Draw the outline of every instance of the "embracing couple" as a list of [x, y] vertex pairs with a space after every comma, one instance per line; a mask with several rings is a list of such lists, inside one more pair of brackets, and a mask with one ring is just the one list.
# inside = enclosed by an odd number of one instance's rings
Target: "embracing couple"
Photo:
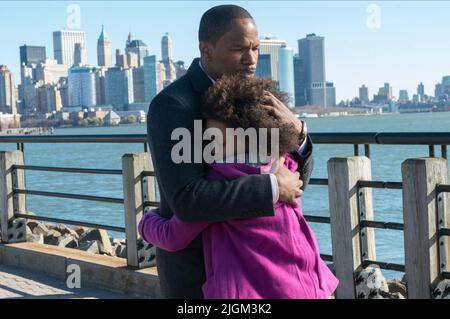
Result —
[[[337, 287], [338, 281], [321, 258], [316, 239], [302, 213], [301, 196], [312, 172], [312, 143], [306, 131], [306, 126], [286, 107], [287, 97], [269, 80], [254, 77], [258, 56], [259, 37], [254, 19], [244, 8], [232, 5], [221, 5], [210, 9], [203, 14], [199, 29], [199, 45], [201, 57], [193, 61], [186, 75], [167, 87], [152, 100], [148, 113], [148, 141], [160, 191], [160, 207], [145, 214], [138, 226], [141, 237], [156, 246], [156, 257], [161, 289], [165, 298], [329, 298]], [[268, 140], [277, 138], [277, 148], [269, 147], [267, 158], [250, 156], [249, 143], [222, 138], [215, 139], [215, 156], [221, 159], [211, 163], [188, 161], [175, 163], [172, 157], [176, 142], [171, 134], [178, 128], [185, 128], [194, 135], [194, 120], [202, 120], [206, 129], [212, 128], [227, 137], [226, 129], [267, 129]], [[191, 150], [203, 150], [204, 142], [192, 140]], [[273, 128], [277, 129], [277, 135], [271, 134]]]

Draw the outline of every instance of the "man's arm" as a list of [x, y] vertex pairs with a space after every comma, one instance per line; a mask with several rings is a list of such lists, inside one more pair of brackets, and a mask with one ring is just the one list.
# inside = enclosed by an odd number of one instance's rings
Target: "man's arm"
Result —
[[162, 193], [167, 200], [172, 212], [183, 222], [216, 221], [274, 215], [274, 210], [270, 178], [269, 175], [248, 175], [235, 180], [227, 181], [207, 181], [206, 176], [206, 163], [175, 163], [171, 157], [172, 147], [180, 141], [171, 140], [172, 131], [177, 128], [187, 128], [191, 133], [191, 140], [186, 143], [194, 153], [194, 143], [201, 143], [196, 146], [202, 150], [202, 140], [194, 141], [194, 121], [195, 117], [192, 111], [175, 98], [164, 94], [159, 94], [152, 102], [149, 108], [147, 120], [148, 139], [153, 163], [160, 187]]

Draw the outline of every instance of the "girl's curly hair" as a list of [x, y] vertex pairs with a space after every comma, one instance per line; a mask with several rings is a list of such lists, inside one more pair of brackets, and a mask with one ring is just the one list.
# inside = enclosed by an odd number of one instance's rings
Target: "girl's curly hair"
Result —
[[271, 144], [271, 128], [279, 128], [279, 155], [295, 151], [298, 147], [298, 137], [297, 132], [293, 124], [283, 123], [276, 118], [272, 112], [263, 107], [265, 102], [264, 91], [268, 91], [281, 101], [286, 104], [289, 98], [287, 94], [279, 91], [276, 87], [275, 82], [267, 78], [249, 77], [245, 77], [241, 75], [224, 75], [212, 86], [207, 91], [204, 96], [204, 102], [202, 105], [202, 114], [205, 119], [213, 119], [222, 122], [231, 128], [253, 128], [257, 129], [262, 128], [267, 128], [268, 148]]

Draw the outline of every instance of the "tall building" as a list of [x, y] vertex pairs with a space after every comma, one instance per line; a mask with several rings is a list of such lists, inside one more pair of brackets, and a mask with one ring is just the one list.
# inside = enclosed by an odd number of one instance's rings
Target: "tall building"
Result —
[[115, 67], [107, 69], [105, 80], [106, 97], [106, 104], [114, 106], [117, 109], [122, 110], [129, 104], [133, 103], [134, 99], [133, 90], [133, 76], [132, 69], [124, 69], [120, 67]]
[[138, 60], [138, 67], [143, 65], [144, 56], [145, 57], [149, 55], [149, 51], [148, 47], [143, 41], [139, 40], [132, 40], [131, 33], [129, 33], [128, 37], [126, 42], [125, 53], [132, 52], [137, 54]]
[[42, 113], [51, 113], [54, 111], [60, 111], [62, 107], [61, 95], [57, 85], [53, 84], [47, 84], [42, 86], [37, 89], [37, 112]]
[[304, 71], [303, 61], [297, 53], [296, 55], [294, 55], [294, 74], [295, 96], [295, 104], [296, 106], [300, 106], [307, 105], [307, 101], [306, 78], [306, 74]]
[[159, 84], [160, 80], [158, 74], [158, 62], [155, 55], [144, 57], [144, 102], [150, 102], [154, 98], [159, 91]]
[[36, 81], [42, 81], [44, 85], [47, 84], [54, 84], [58, 82], [60, 78], [68, 76], [68, 68], [64, 65], [58, 64], [56, 60], [52, 59], [48, 59], [42, 62], [35, 66], [33, 80]]
[[305, 102], [309, 105], [313, 105], [327, 107], [336, 105], [336, 98], [334, 84], [326, 81], [325, 64], [325, 58], [324, 37], [317, 36], [314, 34], [308, 34], [305, 38], [298, 40], [298, 48], [299, 54], [298, 58], [303, 61], [301, 63], [297, 62], [297, 65], [302, 65], [301, 69], [296, 68], [296, 72], [303, 72], [305, 82], [297, 84], [296, 87], [301, 93], [305, 92], [306, 96], [305, 101], [301, 101], [295, 105], [305, 105], [300, 103]]
[[425, 92], [424, 85], [421, 81], [421, 84], [420, 82], [417, 88], [417, 94], [419, 97], [421, 101], [425, 95]]
[[369, 92], [368, 87], [365, 86], [365, 85], [361, 85], [363, 86], [359, 88], [359, 99], [362, 105], [367, 105], [369, 102]]
[[[73, 65], [78, 63], [83, 65], [87, 64], [86, 44], [84, 31], [66, 30], [62, 30], [53, 32], [53, 37], [54, 57], [58, 62], [58, 64], [63, 64], [68, 67], [72, 67]], [[77, 53], [75, 52], [77, 47]], [[79, 44], [76, 46], [77, 42]]]
[[169, 61], [173, 60], [173, 53], [172, 44], [172, 40], [169, 34], [170, 33], [165, 33], [165, 34], [162, 38], [161, 43], [162, 61]]
[[[140, 66], [142, 67], [134, 68], [132, 69], [133, 75], [133, 87], [134, 103], [138, 103], [143, 102], [145, 101], [144, 78], [144, 66]], [[144, 64], [145, 66], [145, 61]]]
[[96, 100], [96, 104], [97, 106], [106, 105], [106, 88], [105, 81], [106, 73], [108, 69], [107, 67], [99, 67], [95, 69], [95, 80]]
[[126, 53], [126, 59], [128, 68], [135, 68], [139, 67], [138, 56], [135, 52], [130, 52]]
[[406, 90], [400, 90], [399, 92], [399, 96], [398, 101], [401, 103], [405, 103], [409, 101], [408, 91]]
[[176, 69], [175, 65], [173, 61], [173, 57], [172, 40], [169, 34], [170, 33], [165, 33], [165, 34], [162, 38], [161, 42], [162, 62], [164, 64], [166, 73], [166, 80], [170, 82], [170, 83], [174, 81], [177, 77], [176, 73]]
[[392, 88], [389, 83], [384, 83], [384, 86], [379, 88], [378, 93], [379, 94], [374, 95], [374, 101], [375, 103], [386, 104], [390, 102], [393, 99]]
[[293, 54], [293, 49], [284, 45], [279, 48], [278, 57], [279, 83], [279, 89], [284, 92], [288, 94], [289, 98], [289, 102], [287, 104], [288, 107], [294, 107], [295, 105], [294, 71]]
[[273, 37], [264, 37], [266, 38], [260, 39], [259, 54], [260, 55], [268, 54], [270, 57], [271, 76], [273, 81], [279, 81], [279, 74], [278, 67], [279, 65], [278, 60], [279, 48], [288, 43], [284, 40], [277, 39]]
[[102, 30], [97, 42], [97, 58], [98, 66], [111, 67], [113, 66], [112, 51], [112, 45], [106, 32], [103, 25], [102, 26]]
[[22, 66], [23, 62], [25, 65], [36, 64], [40, 63], [41, 62], [45, 62], [46, 58], [46, 50], [45, 46], [30, 46], [24, 45], [19, 47], [20, 51], [20, 62]]
[[81, 67], [73, 67], [69, 69], [68, 81], [69, 107], [91, 107], [96, 105], [96, 92], [95, 73], [95, 69], [91, 67], [85, 66]]
[[115, 58], [116, 56], [116, 62], [115, 66], [117, 67], [121, 67], [125, 69], [129, 68], [128, 67], [128, 64], [126, 55], [121, 53], [120, 49], [116, 49]]
[[17, 113], [16, 104], [16, 98], [15, 87], [12, 73], [10, 71], [6, 65], [0, 65], [0, 112], [7, 113], [11, 113], [13, 114]]
[[271, 56], [270, 54], [259, 54], [257, 66], [255, 74], [258, 77], [268, 78], [272, 78]]

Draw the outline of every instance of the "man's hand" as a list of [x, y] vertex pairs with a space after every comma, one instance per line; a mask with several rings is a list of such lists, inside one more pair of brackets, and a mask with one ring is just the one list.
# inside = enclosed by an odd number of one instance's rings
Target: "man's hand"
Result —
[[303, 184], [299, 172], [293, 172], [284, 166], [284, 157], [280, 157], [277, 169], [274, 173], [277, 179], [279, 190], [279, 200], [283, 202], [287, 203], [296, 208], [298, 205], [296, 198], [300, 197], [303, 192], [301, 188]]
[[265, 90], [265, 98], [266, 102], [264, 107], [272, 112], [276, 118], [278, 118], [281, 122], [294, 124], [299, 134], [301, 133], [303, 124], [287, 106], [278, 99], [271, 93]]

